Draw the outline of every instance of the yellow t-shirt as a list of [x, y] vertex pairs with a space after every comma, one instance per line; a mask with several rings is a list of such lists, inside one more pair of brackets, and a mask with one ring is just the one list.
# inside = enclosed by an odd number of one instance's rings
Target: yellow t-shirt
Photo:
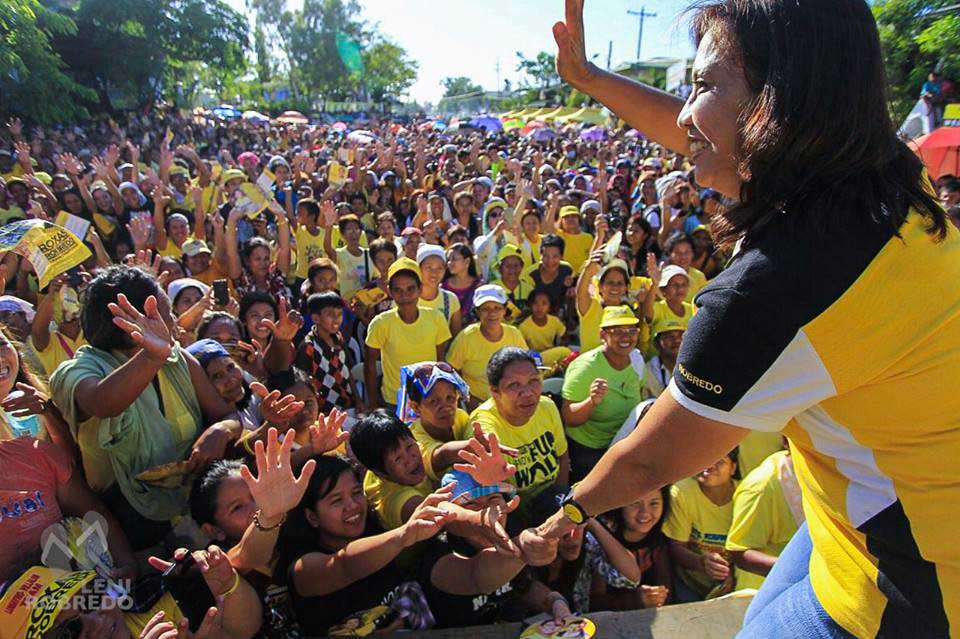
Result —
[[362, 248], [359, 256], [353, 255], [346, 247], [336, 248], [337, 262], [339, 273], [339, 289], [342, 297], [346, 300], [351, 300], [355, 293], [364, 287], [367, 283], [377, 279], [380, 275], [367, 249]]
[[419, 418], [409, 427], [417, 442], [421, 452], [425, 469], [428, 477], [434, 481], [438, 481], [447, 468], [434, 469], [432, 462], [433, 453], [437, 448], [448, 441], [461, 441], [472, 437], [472, 428], [469, 413], [457, 407], [455, 414], [452, 430], [452, 438], [446, 441], [435, 439], [424, 428]]
[[688, 292], [685, 302], [692, 303], [695, 295], [707, 285], [707, 279], [704, 273], [694, 267], [687, 268], [687, 273], [689, 277], [689, 283]]
[[741, 477], [745, 477], [756, 468], [761, 465], [766, 458], [782, 449], [783, 438], [781, 433], [752, 430], [740, 443], [738, 447], [738, 467]]
[[491, 342], [481, 333], [479, 322], [468, 326], [456, 336], [450, 347], [446, 359], [459, 372], [470, 388], [470, 394], [482, 400], [490, 399], [490, 392], [486, 374], [486, 367], [493, 354], [502, 348], [509, 346], [515, 346], [526, 350], [528, 346], [523, 336], [517, 328], [503, 323], [503, 336], [496, 342]]
[[579, 326], [580, 352], [585, 352], [601, 345], [599, 333], [599, 326], [602, 316], [603, 307], [598, 298], [592, 297], [587, 313], [582, 315], [578, 313], [580, 322]]
[[404, 522], [401, 517], [403, 506], [412, 498], [424, 498], [434, 491], [434, 483], [430, 478], [426, 478], [416, 486], [410, 486], [402, 485], [379, 476], [368, 470], [365, 475], [363, 483], [364, 493], [370, 505], [376, 513], [381, 524], [387, 531], [400, 527]]
[[594, 241], [594, 236], [588, 233], [582, 231], [573, 235], [562, 230], [557, 230], [556, 234], [565, 241], [565, 245], [563, 256], [563, 260], [569, 263], [573, 268], [575, 273], [579, 273], [584, 263], [588, 260], [591, 247]]
[[40, 352], [35, 346], [31, 337], [29, 341], [29, 346], [40, 362], [47, 376], [51, 375], [58, 365], [72, 358], [78, 349], [88, 343], [81, 331], [75, 340], [59, 332], [51, 332], [47, 348]]
[[440, 311], [444, 316], [449, 321], [452, 316], [460, 311], [461, 305], [457, 296], [453, 292], [440, 288], [437, 296], [431, 300], [427, 300], [421, 297], [419, 307]]
[[[741, 482], [734, 495], [732, 521], [725, 546], [727, 550], [736, 551], [755, 550], [778, 557], [799, 527], [785, 499], [781, 485], [781, 460], [788, 455], [787, 451], [780, 451], [770, 456]], [[737, 589], [759, 588], [765, 580], [763, 576], [743, 570], [737, 570]]]
[[[180, 260], [183, 256], [182, 250], [168, 235], [167, 243], [164, 249], [156, 251], [162, 257], [172, 257]], [[191, 233], [184, 241], [185, 242], [195, 239]]]
[[525, 234], [522, 234], [519, 239], [518, 247], [520, 250], [525, 269], [537, 264], [540, 260], [540, 248], [543, 236], [542, 234], [538, 234], [535, 240], [531, 241]]
[[653, 308], [653, 319], [651, 325], [662, 319], [667, 319], [679, 321], [685, 329], [693, 315], [695, 310], [692, 304], [688, 302], [683, 302], [684, 315], [680, 316], [673, 312], [667, 304], [666, 300], [661, 299], [655, 302]]
[[513, 426], [501, 416], [493, 399], [487, 400], [476, 409], [470, 417], [471, 422], [478, 421], [485, 433], [496, 433], [501, 445], [517, 449], [520, 455], [511, 461], [517, 468], [517, 472], [508, 481], [517, 487], [518, 494], [527, 502], [556, 481], [560, 465], [560, 459], [567, 451], [568, 447], [559, 412], [553, 400], [547, 397], [541, 397], [537, 410], [528, 422], [521, 426]]
[[537, 325], [532, 316], [525, 319], [518, 327], [526, 342], [530, 349], [540, 352], [544, 351], [555, 346], [557, 340], [561, 338], [565, 334], [566, 328], [564, 324], [559, 318], [554, 315], [548, 314], [546, 324], [543, 326]]
[[[683, 543], [691, 542], [692, 549], [699, 554], [715, 552], [727, 557], [725, 546], [733, 515], [733, 500], [722, 506], [717, 506], [705, 496], [695, 478], [686, 478], [670, 487], [670, 511], [663, 525], [663, 533], [671, 539]], [[679, 565], [675, 569], [685, 584], [703, 597], [716, 585], [705, 573], [691, 571]]]
[[437, 347], [451, 339], [451, 334], [446, 320], [441, 312], [428, 309], [419, 309], [418, 319], [410, 325], [399, 318], [398, 309], [394, 308], [375, 316], [369, 325], [365, 342], [367, 346], [380, 350], [383, 374], [381, 389], [384, 401], [396, 405], [400, 379], [399, 369], [403, 366], [420, 362], [437, 360]]
[[132, 637], [139, 637], [147, 624], [155, 615], [161, 611], [165, 613], [164, 621], [178, 624], [183, 617], [182, 612], [170, 592], [165, 592], [154, 606], [147, 611], [142, 613], [130, 612], [124, 612], [123, 617], [124, 623]]
[[[297, 228], [294, 237], [296, 245], [296, 251], [292, 256], [295, 266], [294, 272], [296, 277], [306, 279], [310, 264], [314, 259], [327, 256], [324, 248], [325, 232], [324, 227], [318, 227], [316, 236], [310, 232], [306, 226], [301, 224]], [[338, 227], [332, 226], [332, 232], [331, 241], [334, 248], [343, 248], [345, 245]], [[361, 247], [368, 247], [367, 234], [362, 234], [359, 243]]]

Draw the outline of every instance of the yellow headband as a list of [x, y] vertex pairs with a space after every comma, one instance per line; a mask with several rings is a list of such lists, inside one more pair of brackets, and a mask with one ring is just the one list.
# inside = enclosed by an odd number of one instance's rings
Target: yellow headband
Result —
[[61, 610], [69, 603], [72, 596], [96, 576], [96, 571], [65, 572], [40, 566], [36, 566], [27, 570], [8, 590], [0, 601], [0, 639], [41, 639], [54, 624]]

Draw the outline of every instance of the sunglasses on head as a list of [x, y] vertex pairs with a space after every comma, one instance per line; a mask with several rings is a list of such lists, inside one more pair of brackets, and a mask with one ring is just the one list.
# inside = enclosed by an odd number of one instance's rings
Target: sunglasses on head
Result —
[[430, 379], [435, 368], [436, 368], [446, 373], [456, 373], [452, 366], [445, 362], [438, 362], [434, 364], [426, 364], [419, 367], [414, 371], [414, 378], [422, 384], [426, 384]]

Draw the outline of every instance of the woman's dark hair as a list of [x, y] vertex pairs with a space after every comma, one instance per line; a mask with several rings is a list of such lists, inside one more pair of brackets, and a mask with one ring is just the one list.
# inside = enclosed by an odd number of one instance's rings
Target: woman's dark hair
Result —
[[256, 236], [251, 238], [242, 245], [241, 256], [243, 262], [247, 262], [250, 258], [253, 252], [258, 248], [263, 248], [270, 252], [271, 248], [269, 243], [266, 239]]
[[61, 210], [69, 211], [69, 209], [66, 205], [65, 200], [65, 196], [69, 194], [74, 195], [80, 202], [81, 206], [80, 217], [88, 220], [92, 220], [92, 215], [87, 206], [78, 188], [73, 186], [56, 195]]
[[282, 582], [286, 582], [289, 566], [304, 553], [317, 548], [317, 534], [315, 529], [306, 519], [305, 510], [314, 508], [317, 502], [327, 496], [335, 487], [339, 478], [346, 472], [353, 472], [350, 463], [342, 457], [334, 455], [320, 455], [312, 458], [316, 461], [316, 467], [300, 503], [289, 513], [287, 522], [282, 526], [277, 545], [277, 562], [274, 576]]
[[233, 323], [237, 330], [239, 335], [243, 336], [243, 324], [234, 316], [224, 311], [207, 311], [204, 315], [197, 329], [197, 339], [205, 339], [210, 328], [214, 324], [219, 321], [227, 321]]
[[239, 316], [241, 322], [245, 325], [246, 321], [246, 315], [255, 304], [261, 303], [270, 305], [273, 310], [275, 318], [279, 316], [279, 308], [276, 299], [271, 295], [262, 291], [249, 291], [243, 295], [240, 301], [238, 317]]
[[[663, 505], [663, 510], [660, 518], [646, 535], [643, 541], [643, 546], [654, 545], [662, 541], [660, 537], [662, 533], [662, 527], [669, 514], [670, 508], [670, 485], [665, 485], [659, 489]], [[623, 533], [625, 526], [622, 513], [623, 508], [619, 508], [599, 516], [599, 520], [619, 541], [624, 542]]]
[[888, 110], [887, 83], [876, 22], [865, 0], [702, 0], [693, 6], [692, 34], [697, 46], [708, 33], [716, 39], [717, 46], [741, 67], [754, 96], [739, 119], [739, 172], [742, 179], [738, 202], [713, 218], [713, 237], [719, 246], [729, 246], [745, 235], [758, 233], [781, 214], [787, 230], [796, 238], [810, 236], [824, 241], [829, 234], [848, 234], [877, 226], [895, 235], [913, 207], [929, 221], [928, 231], [942, 239], [946, 233], [946, 218], [935, 198], [925, 187], [921, 160], [898, 138]]
[[532, 307], [537, 297], [543, 296], [546, 297], [551, 306], [551, 311], [553, 306], [553, 302], [549, 291], [545, 289], [535, 289], [527, 296], [527, 301], [528, 307]]
[[507, 367], [511, 364], [518, 362], [528, 362], [535, 367], [537, 366], [536, 362], [533, 357], [529, 352], [518, 347], [509, 346], [500, 349], [492, 356], [487, 365], [486, 370], [487, 379], [489, 386], [494, 387], [498, 386], [502, 378]]
[[191, 515], [198, 525], [207, 524], [216, 525], [215, 516], [218, 492], [221, 484], [229, 476], [235, 474], [239, 475], [239, 470], [242, 463], [238, 460], [217, 460], [196, 477], [192, 485], [189, 503]]
[[309, 315], [318, 314], [323, 310], [327, 308], [343, 308], [343, 300], [340, 295], [333, 291], [328, 291], [321, 293], [315, 293], [310, 295], [307, 300], [306, 307]]
[[695, 244], [692, 237], [688, 234], [681, 231], [676, 231], [668, 237], [664, 244], [663, 253], [669, 256], [677, 245], [684, 243], [689, 244], [691, 250], [695, 249]]
[[[473, 277], [479, 277], [479, 275], [474, 258], [474, 252], [467, 244], [458, 242], [450, 246], [447, 250], [450, 251], [455, 251], [468, 261], [468, 274]], [[452, 276], [448, 267], [444, 280]]]
[[369, 243], [369, 252], [371, 260], [375, 260], [377, 255], [381, 252], [389, 252], [395, 260], [398, 256], [398, 250], [396, 244], [388, 240], [381, 238], [379, 238]]
[[542, 253], [545, 248], [554, 247], [558, 249], [562, 255], [565, 249], [565, 243], [564, 239], [555, 234], [547, 234], [542, 238], [540, 252]]
[[116, 302], [118, 294], [123, 293], [137, 311], [143, 312], [145, 302], [149, 296], [159, 296], [161, 292], [155, 278], [140, 268], [117, 265], [100, 271], [84, 290], [82, 296], [81, 326], [84, 334], [90, 345], [105, 351], [133, 348], [134, 344], [127, 334], [113, 323], [113, 315], [107, 305]]
[[350, 443], [351, 449], [359, 462], [369, 470], [379, 473], [385, 473], [384, 457], [405, 439], [414, 437], [408, 427], [393, 414], [383, 409], [379, 409], [374, 412], [363, 417], [353, 426], [350, 432]]

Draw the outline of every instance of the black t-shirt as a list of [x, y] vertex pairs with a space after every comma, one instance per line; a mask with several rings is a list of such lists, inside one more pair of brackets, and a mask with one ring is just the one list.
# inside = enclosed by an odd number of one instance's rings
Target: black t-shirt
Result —
[[[366, 625], [372, 623], [379, 627], [387, 626], [395, 620], [396, 614], [388, 610], [373, 611], [379, 607], [388, 605], [394, 598], [400, 586], [404, 580], [393, 562], [381, 569], [335, 592], [320, 596], [306, 597], [299, 595], [293, 583], [292, 569], [295, 562], [291, 562], [288, 574], [290, 600], [304, 636], [326, 636], [332, 627], [343, 625]], [[316, 551], [334, 553], [330, 549], [310, 548], [298, 556]]]
[[549, 283], [543, 283], [539, 268], [532, 270], [529, 274], [535, 285], [534, 290], [544, 290], [548, 292], [551, 302], [551, 311], [556, 312], [565, 306], [566, 299], [566, 292], [569, 286], [568, 278], [572, 278], [573, 274], [573, 269], [568, 264], [562, 263], [559, 267], [557, 276]]
[[444, 533], [429, 541], [420, 564], [419, 581], [426, 595], [436, 620], [436, 628], [462, 627], [488, 624], [506, 621], [520, 621], [525, 615], [513, 596], [517, 588], [514, 580], [505, 584], [491, 593], [475, 595], [455, 595], [440, 590], [432, 582], [431, 575], [433, 568], [441, 558], [455, 552], [461, 556], [471, 557], [479, 551], [464, 540]]

